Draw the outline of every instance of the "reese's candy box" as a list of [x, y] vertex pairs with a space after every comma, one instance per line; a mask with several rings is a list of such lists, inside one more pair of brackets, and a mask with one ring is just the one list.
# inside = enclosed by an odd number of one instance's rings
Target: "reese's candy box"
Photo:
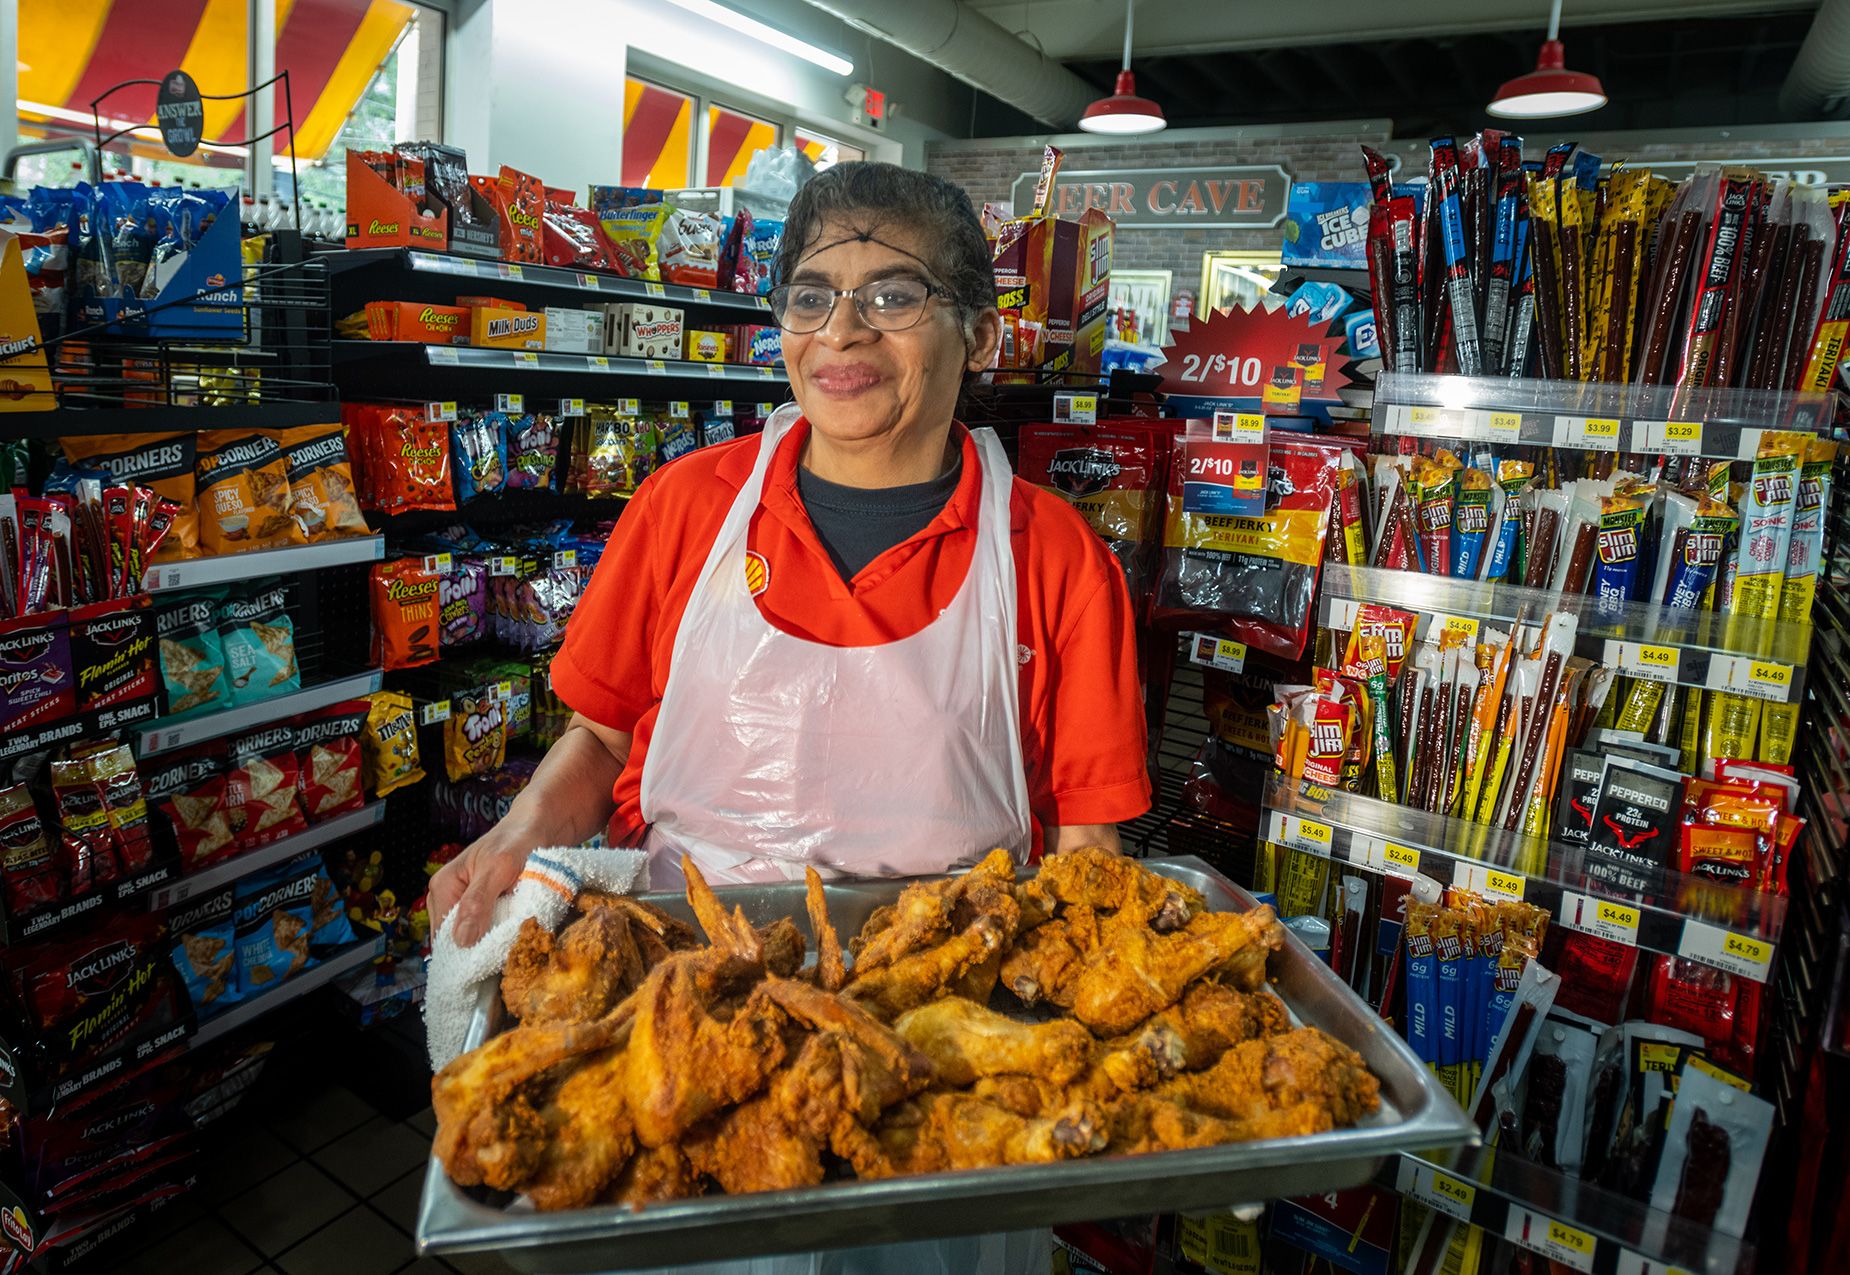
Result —
[[375, 301], [366, 303], [364, 312], [368, 339], [376, 341], [405, 341], [443, 345], [468, 343], [470, 312], [466, 307], [438, 305], [415, 302]]
[[385, 669], [415, 668], [438, 659], [440, 618], [439, 577], [419, 559], [407, 558], [374, 565], [371, 573], [370, 588], [374, 628], [374, 656]]
[[197, 478], [201, 542], [210, 553], [224, 553], [305, 543], [306, 538], [292, 511], [286, 456], [276, 437], [267, 431], [222, 430], [200, 433]]

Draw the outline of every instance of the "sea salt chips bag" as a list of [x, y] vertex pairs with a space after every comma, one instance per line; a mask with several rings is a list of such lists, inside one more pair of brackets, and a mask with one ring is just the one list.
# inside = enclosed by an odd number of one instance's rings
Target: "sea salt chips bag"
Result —
[[402, 558], [373, 566], [370, 579], [370, 593], [373, 624], [373, 656], [385, 669], [405, 669], [432, 663], [439, 658], [440, 606], [440, 578], [418, 558]]
[[293, 622], [285, 611], [285, 589], [280, 585], [259, 585], [229, 596], [220, 607], [220, 638], [226, 662], [231, 701], [234, 706], [252, 703], [300, 689], [301, 679], [295, 651]]
[[268, 431], [234, 429], [202, 432], [199, 436], [196, 475], [201, 544], [208, 553], [218, 554], [304, 544], [307, 539], [292, 509], [286, 454], [276, 436]]

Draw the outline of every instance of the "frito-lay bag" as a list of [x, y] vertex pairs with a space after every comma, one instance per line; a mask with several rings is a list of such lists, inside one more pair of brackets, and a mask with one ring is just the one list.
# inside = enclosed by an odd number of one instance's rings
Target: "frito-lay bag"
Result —
[[1162, 572], [1156, 595], [1157, 614], [1193, 620], [1227, 633], [1250, 646], [1291, 661], [1304, 651], [1340, 464], [1340, 449], [1297, 438], [1275, 437], [1270, 441], [1264, 513], [1258, 516], [1199, 512], [1195, 491], [1214, 485], [1187, 478], [1189, 474], [1217, 474], [1215, 449], [1234, 446], [1191, 435], [1177, 440], [1170, 470]]
[[377, 798], [382, 798], [399, 789], [426, 779], [419, 755], [416, 714], [410, 697], [400, 692], [380, 691], [370, 696], [362, 747], [367, 783]]
[[295, 749], [300, 769], [299, 784], [302, 802], [310, 823], [319, 822], [341, 813], [363, 805], [361, 786], [362, 760], [361, 735], [366, 729], [370, 705], [365, 699], [347, 701], [300, 716], [294, 721]]
[[425, 567], [422, 559], [406, 558], [374, 565], [371, 572], [370, 591], [374, 629], [373, 658], [387, 669], [406, 669], [432, 663], [438, 658], [440, 622], [439, 575]]
[[1142, 598], [1148, 591], [1158, 519], [1165, 483], [1165, 466], [1173, 423], [1126, 421], [1090, 425], [1035, 424], [1024, 427], [1020, 436], [1020, 477], [1068, 501], [1108, 546], [1123, 567], [1132, 598]]
[[201, 543], [208, 552], [216, 554], [303, 544], [307, 540], [292, 510], [286, 456], [276, 436], [268, 431], [231, 429], [200, 433], [196, 473]]
[[232, 705], [244, 705], [299, 690], [301, 681], [296, 655], [293, 622], [285, 611], [285, 591], [281, 585], [257, 585], [229, 596], [219, 610], [221, 644], [225, 656]]
[[290, 509], [305, 537], [311, 541], [368, 534], [369, 528], [359, 508], [343, 425], [323, 424], [275, 431], [284, 452], [290, 495]]
[[75, 464], [108, 470], [117, 483], [146, 487], [180, 507], [170, 530], [154, 556], [159, 561], [197, 556], [200, 552], [200, 522], [196, 506], [196, 444], [201, 435], [189, 433], [78, 436], [58, 440], [66, 458]]

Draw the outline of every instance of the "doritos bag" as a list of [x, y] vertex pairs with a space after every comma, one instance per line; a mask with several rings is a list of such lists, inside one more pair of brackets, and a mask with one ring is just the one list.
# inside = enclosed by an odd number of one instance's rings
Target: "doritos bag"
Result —
[[220, 607], [220, 639], [224, 651], [232, 705], [252, 703], [300, 689], [300, 670], [296, 659], [293, 622], [284, 610], [285, 592], [280, 585], [269, 587], [259, 585], [246, 592], [231, 595]]
[[180, 508], [171, 529], [154, 555], [160, 561], [197, 556], [200, 552], [200, 521], [196, 506], [196, 443], [203, 436], [192, 433], [159, 433], [131, 435], [98, 435], [63, 438], [58, 441], [66, 457], [72, 462], [108, 470], [118, 483], [148, 487]]
[[364, 799], [361, 789], [362, 754], [361, 735], [365, 731], [370, 704], [365, 700], [350, 700], [297, 717], [294, 723], [294, 744], [299, 766], [299, 785], [302, 803], [309, 821], [314, 823], [362, 806]]
[[244, 811], [243, 827], [238, 839], [241, 847], [247, 849], [265, 845], [306, 829], [307, 823], [299, 799], [299, 768], [294, 748], [295, 731], [287, 722], [264, 726], [233, 739], [229, 747], [230, 769], [227, 788], [227, 804], [238, 803]]
[[406, 558], [375, 565], [371, 570], [370, 589], [374, 628], [373, 643], [374, 659], [387, 669], [405, 669], [432, 663], [439, 657], [439, 576], [425, 568], [422, 559]]
[[1138, 422], [1108, 422], [1097, 425], [1031, 424], [1021, 430], [1019, 472], [1022, 479], [1060, 496], [1075, 508], [1112, 551], [1124, 570], [1133, 599], [1148, 592], [1169, 441], [1174, 423]]
[[324, 424], [275, 431], [284, 452], [290, 493], [290, 508], [305, 537], [311, 541], [366, 534], [370, 531], [358, 504], [343, 425]]
[[146, 762], [146, 799], [165, 817], [163, 821], [173, 835], [184, 871], [197, 870], [225, 856], [236, 848], [236, 833], [242, 829], [246, 813], [241, 803], [237, 810], [235, 824], [227, 807], [227, 755], [222, 741], [216, 741], [152, 758]]
[[380, 691], [371, 695], [362, 745], [367, 782], [376, 797], [380, 798], [426, 778], [420, 762], [415, 711], [410, 697], [400, 692]]
[[286, 459], [278, 439], [270, 432], [232, 429], [200, 433], [196, 472], [201, 543], [209, 553], [232, 553], [244, 550], [304, 544], [306, 538], [292, 511]]

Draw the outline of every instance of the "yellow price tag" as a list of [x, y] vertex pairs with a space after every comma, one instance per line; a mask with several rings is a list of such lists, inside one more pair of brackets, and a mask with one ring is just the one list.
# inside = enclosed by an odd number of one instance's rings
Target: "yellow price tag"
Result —
[[1770, 964], [1773, 952], [1773, 945], [1769, 942], [1739, 934], [1729, 933], [1723, 943], [1723, 953], [1753, 964], [1762, 966]]
[[647, 373], [653, 375], [665, 375], [667, 371], [665, 361], [661, 360], [646, 360], [645, 367]]
[[1752, 661], [1749, 666], [1748, 677], [1749, 682], [1754, 685], [1785, 690], [1790, 688], [1792, 679], [1792, 667], [1783, 664], [1760, 661]]
[[1592, 930], [1600, 936], [1617, 942], [1635, 944], [1641, 913], [1638, 908], [1607, 900], [1597, 900], [1595, 904]]
[[1640, 645], [1635, 648], [1636, 656], [1641, 666], [1668, 669], [1674, 669], [1678, 661], [1678, 654], [1675, 648], [1647, 645]]
[[1520, 901], [1524, 896], [1526, 881], [1523, 875], [1486, 868], [1483, 872], [1483, 892], [1488, 895], [1496, 895], [1512, 901]]
[[1589, 418], [1584, 425], [1585, 436], [1590, 439], [1617, 439], [1620, 422], [1616, 419], [1606, 418]]
[[519, 281], [524, 279], [524, 270], [520, 264], [506, 263], [502, 266], [502, 278]]
[[598, 275], [586, 272], [580, 272], [577, 276], [580, 287], [589, 290], [596, 290], [602, 285]]
[[1383, 859], [1389, 865], [1400, 868], [1410, 873], [1417, 873], [1420, 861], [1420, 853], [1418, 849], [1390, 842], [1383, 845]]
[[1332, 839], [1332, 830], [1329, 825], [1302, 818], [1296, 818], [1293, 825], [1287, 825], [1287, 844], [1295, 848], [1307, 848], [1314, 853], [1328, 853]]
[[1663, 426], [1661, 450], [1667, 453], [1685, 455], [1700, 455], [1704, 423], [1697, 421], [1667, 421]]
[[695, 288], [693, 291], [693, 299], [697, 302], [705, 303], [711, 301], [712, 295], [710, 290], [703, 288]]
[[1595, 1249], [1595, 1238], [1587, 1233], [1571, 1227], [1561, 1222], [1550, 1219], [1547, 1237], [1550, 1242], [1582, 1256], [1591, 1256]]
[[1451, 615], [1441, 617], [1441, 632], [1458, 632], [1469, 638], [1475, 639], [1479, 631], [1480, 625], [1479, 621], [1473, 618]]
[[495, 684], [494, 688], [494, 692], [497, 697], [504, 700], [511, 698], [512, 692], [512, 685], [511, 681], [505, 680]]
[[1512, 439], [1520, 435], [1522, 420], [1520, 413], [1492, 412], [1488, 414], [1488, 429], [1492, 435], [1506, 435]]
[[1475, 1202], [1475, 1187], [1436, 1170], [1431, 1174], [1432, 1186], [1435, 1194], [1450, 1200], [1459, 1205], [1468, 1212]]
[[659, 283], [645, 283], [645, 294], [651, 297], [658, 298], [666, 297], [666, 291], [664, 286]]
[[593, 370], [605, 372], [610, 370], [610, 359], [606, 356], [589, 356], [588, 365]]

